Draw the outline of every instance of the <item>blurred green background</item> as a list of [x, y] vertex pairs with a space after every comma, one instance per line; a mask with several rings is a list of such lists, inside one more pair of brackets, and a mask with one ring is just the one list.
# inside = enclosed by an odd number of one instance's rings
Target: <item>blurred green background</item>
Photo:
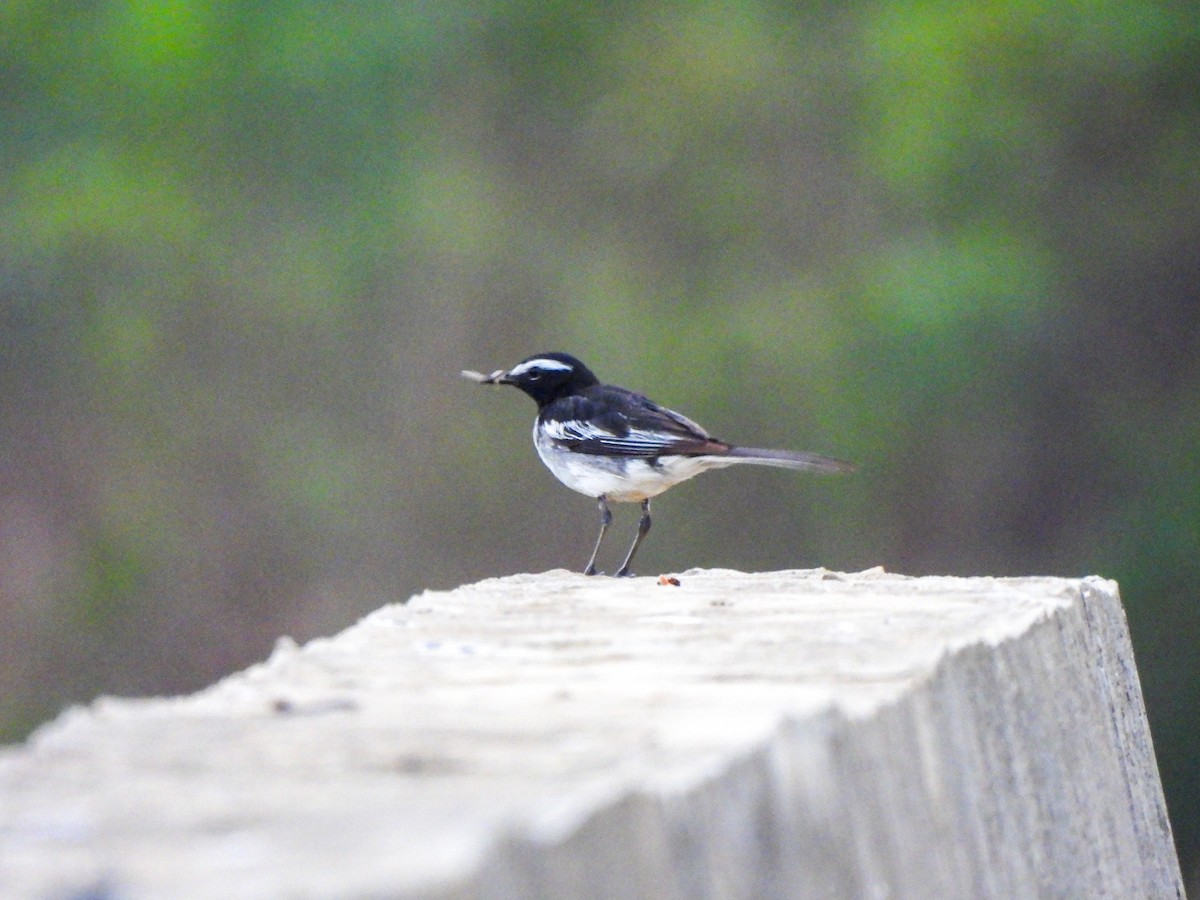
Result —
[[[0, 5], [0, 738], [15, 741], [66, 705], [101, 693], [186, 692], [267, 655], [275, 637], [331, 634], [380, 604], [491, 575], [583, 565], [597, 526], [594, 503], [559, 486], [537, 461], [527, 437], [534, 406], [515, 392], [486, 392], [458, 378], [461, 367], [490, 371], [545, 349], [575, 352], [603, 378], [647, 391], [729, 439], [832, 453], [862, 464], [852, 479], [808, 479], [763, 469], [713, 474], [661, 499], [641, 570], [881, 566], [906, 573], [1107, 575], [1122, 585], [1184, 871], [1194, 890], [1200, 865], [1200, 768], [1193, 759], [1200, 699], [1200, 479], [1200, 16], [1192, 2], [980, 3], [584, 2], [13, 2]], [[636, 510], [619, 507], [613, 558], [633, 533]]]

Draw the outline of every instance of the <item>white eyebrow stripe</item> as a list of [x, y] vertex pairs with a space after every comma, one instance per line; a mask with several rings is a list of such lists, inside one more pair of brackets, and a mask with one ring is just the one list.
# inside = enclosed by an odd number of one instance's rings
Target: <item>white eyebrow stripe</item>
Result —
[[545, 371], [571, 371], [573, 367], [568, 364], [555, 360], [544, 358], [539, 358], [526, 361], [513, 368], [508, 374], [513, 377], [518, 377], [526, 373], [535, 369], [539, 369]]

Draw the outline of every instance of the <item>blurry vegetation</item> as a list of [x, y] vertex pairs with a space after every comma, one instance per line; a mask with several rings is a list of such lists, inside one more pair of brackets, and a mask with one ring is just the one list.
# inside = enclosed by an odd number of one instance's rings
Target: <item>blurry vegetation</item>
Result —
[[1200, 478], [1200, 19], [1192, 3], [789, 3], [229, 2], [61, 4], [24, 0], [0, 8], [0, 735], [15, 740], [64, 704], [100, 694], [187, 691], [265, 655], [276, 636], [329, 634], [380, 603], [494, 574], [581, 564], [594, 526], [594, 505], [553, 483], [528, 447], [529, 403], [460, 382], [459, 368], [499, 368], [540, 349], [572, 350], [610, 380], [649, 390], [730, 438], [836, 453], [863, 463], [854, 479], [802, 480], [763, 471], [713, 475], [664, 499], [642, 565], [667, 570], [692, 566], [886, 568], [913, 573], [1106, 575], [1122, 583], [1184, 869], [1194, 878], [1200, 858], [1200, 771], [1192, 759], [1200, 700]]

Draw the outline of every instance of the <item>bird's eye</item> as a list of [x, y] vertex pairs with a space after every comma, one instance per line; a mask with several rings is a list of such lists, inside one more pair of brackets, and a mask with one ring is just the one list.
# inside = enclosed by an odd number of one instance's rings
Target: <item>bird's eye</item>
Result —
[[540, 380], [541, 376], [541, 372], [533, 371], [528, 374], [528, 379], [535, 382]]

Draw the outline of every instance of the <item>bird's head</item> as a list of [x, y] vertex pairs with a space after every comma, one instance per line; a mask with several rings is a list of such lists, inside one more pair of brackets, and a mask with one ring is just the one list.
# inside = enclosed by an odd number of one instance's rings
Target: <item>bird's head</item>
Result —
[[487, 376], [471, 371], [463, 371], [464, 377], [482, 384], [503, 384], [515, 386], [533, 398], [540, 406], [599, 383], [595, 375], [579, 360], [565, 353], [551, 352], [534, 355], [524, 360], [508, 371], [499, 370]]

